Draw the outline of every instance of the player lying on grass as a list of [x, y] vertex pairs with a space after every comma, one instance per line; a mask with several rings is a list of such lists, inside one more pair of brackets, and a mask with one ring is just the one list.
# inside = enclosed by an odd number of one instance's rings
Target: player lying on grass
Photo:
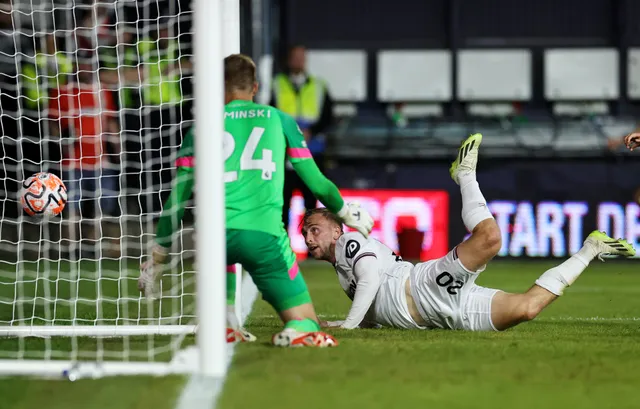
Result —
[[451, 176], [461, 187], [462, 203], [462, 218], [471, 236], [442, 258], [413, 265], [396, 256], [388, 247], [372, 238], [365, 238], [357, 232], [343, 234], [341, 222], [328, 209], [317, 209], [307, 212], [303, 221], [303, 233], [307, 247], [314, 258], [331, 262], [335, 267], [341, 286], [353, 302], [345, 321], [322, 324], [327, 327], [338, 326], [349, 329], [377, 325], [401, 328], [426, 329], [436, 328], [478, 331], [487, 330], [503, 330], [533, 319], [547, 306], [564, 293], [564, 289], [575, 281], [593, 259], [606, 254], [628, 256], [636, 254], [634, 248], [624, 240], [614, 240], [599, 232], [591, 233], [580, 250], [565, 262], [545, 272], [527, 292], [520, 294], [512, 294], [476, 285], [475, 280], [501, 248], [500, 230], [487, 206], [476, 179], [475, 171], [482, 135], [476, 134], [469, 137], [462, 145], [457, 158], [451, 167]]
[[[274, 344], [281, 346], [328, 346], [338, 344], [335, 339], [321, 331], [305, 281], [299, 271], [282, 219], [285, 154], [289, 158], [299, 176], [325, 206], [338, 214], [340, 221], [359, 231], [362, 237], [368, 236], [373, 226], [373, 220], [367, 212], [355, 204], [346, 204], [335, 185], [320, 172], [305, 144], [303, 135], [293, 118], [273, 107], [254, 103], [253, 99], [258, 89], [255, 63], [248, 57], [237, 53], [224, 59], [225, 95], [225, 127], [223, 147], [225, 153], [226, 259], [229, 265], [240, 263], [249, 273], [263, 297], [279, 314], [285, 325], [284, 330], [273, 337]], [[138, 287], [148, 296], [155, 296], [162, 270], [158, 265], [166, 259], [173, 234], [178, 228], [184, 213], [185, 204], [192, 194], [194, 183], [193, 127], [187, 135], [180, 150], [177, 161], [178, 173], [175, 184], [158, 223], [155, 244], [151, 259], [142, 266]], [[227, 281], [228, 320], [227, 341], [251, 341], [256, 339], [239, 326], [235, 316], [235, 271], [228, 268]]]

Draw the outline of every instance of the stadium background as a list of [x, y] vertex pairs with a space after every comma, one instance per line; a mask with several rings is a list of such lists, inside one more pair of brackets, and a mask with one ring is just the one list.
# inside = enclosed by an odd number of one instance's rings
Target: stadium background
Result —
[[[478, 178], [488, 202], [511, 202], [513, 211], [503, 208], [504, 256], [567, 256], [585, 233], [597, 227], [638, 244], [640, 211], [635, 200], [637, 160], [621, 149], [608, 150], [607, 141], [634, 130], [638, 113], [640, 27], [635, 20], [640, 6], [634, 1], [587, 0], [527, 1], [398, 0], [391, 5], [380, 0], [369, 0], [365, 11], [360, 1], [249, 0], [241, 2], [241, 49], [258, 61], [262, 90], [258, 100], [267, 102], [272, 75], [282, 69], [288, 46], [298, 43], [308, 48], [310, 72], [326, 79], [335, 101], [336, 122], [326, 136], [327, 148], [324, 160], [328, 176], [344, 189], [357, 189], [360, 196], [375, 198], [369, 203], [381, 209], [378, 237], [393, 241], [395, 232], [412, 223], [427, 233], [422, 255], [440, 255], [442, 248], [429, 252], [432, 225], [429, 206], [384, 207], [396, 190], [420, 192], [427, 190], [445, 191], [449, 197], [447, 214], [436, 213], [446, 226], [432, 242], [456, 244], [467, 234], [459, 219], [458, 189], [448, 178], [447, 167], [461, 138], [473, 131], [486, 135]], [[165, 24], [179, 44], [183, 58], [191, 58], [191, 14], [188, 1], [98, 2], [98, 43], [88, 46], [63, 33], [81, 32], [83, 18], [91, 12], [91, 2], [78, 2], [72, 11], [63, 3], [14, 1], [12, 13], [4, 12], [0, 87], [2, 99], [3, 224], [19, 215], [15, 192], [21, 177], [44, 168], [55, 172], [60, 162], [59, 143], [48, 137], [46, 100], [30, 112], [24, 88], [25, 67], [34, 61], [46, 41], [46, 34], [56, 31], [58, 50], [93, 61], [103, 74], [108, 68], [114, 45], [103, 39], [113, 27], [137, 29], [139, 38]], [[192, 78], [189, 70], [181, 71], [183, 100], [176, 106], [120, 108], [121, 138], [126, 166], [121, 168], [119, 217], [148, 212], [152, 220], [141, 228], [149, 230], [169, 189], [173, 168], [171, 159], [192, 118]], [[380, 54], [391, 50], [402, 51], [391, 68], [380, 61]], [[397, 127], [389, 111], [403, 106], [408, 123]], [[393, 69], [411, 64], [421, 52], [424, 64], [397, 75]], [[291, 229], [295, 250], [304, 258], [304, 250], [294, 225]], [[17, 235], [16, 224], [5, 225], [3, 239]], [[292, 220], [297, 218], [302, 205], [297, 197], [292, 206]], [[140, 155], [140, 145], [146, 136], [152, 148]], [[468, 51], [480, 51], [479, 60], [469, 60]], [[571, 217], [575, 202], [584, 207]], [[488, 93], [482, 82], [500, 90]], [[129, 126], [131, 111], [137, 125]], [[506, 49], [519, 55], [500, 55]], [[546, 53], [556, 53], [555, 64]], [[385, 190], [382, 196], [370, 190]], [[129, 252], [139, 246], [129, 243]]]
[[[492, 263], [478, 283], [512, 292], [523, 291], [557, 261], [532, 259], [568, 256], [591, 229], [600, 228], [638, 244], [640, 211], [636, 199], [638, 159], [621, 147], [611, 151], [607, 144], [637, 127], [640, 72], [638, 65], [640, 3], [629, 0], [474, 0], [368, 0], [242, 0], [241, 5], [241, 49], [257, 61], [266, 102], [272, 74], [280, 70], [289, 44], [303, 44], [309, 49], [309, 71], [326, 78], [336, 101], [337, 120], [326, 136], [325, 170], [349, 198], [358, 198], [371, 210], [377, 222], [374, 236], [394, 245], [398, 231], [415, 226], [425, 234], [421, 258], [435, 257], [460, 241], [467, 233], [460, 221], [460, 193], [447, 171], [461, 139], [475, 130], [485, 134], [478, 179], [505, 237], [500, 256], [519, 260]], [[114, 44], [121, 40], [135, 47], [164, 28], [179, 45], [178, 59], [192, 59], [192, 14], [188, 0], [92, 1], [0, 0], [0, 111], [2, 167], [0, 171], [0, 320], [3, 324], [64, 323], [77, 318], [86, 323], [121, 318], [115, 307], [122, 304], [130, 309], [124, 320], [145, 318], [135, 283], [140, 261], [170, 187], [178, 145], [192, 121], [193, 77], [187, 64], [179, 68], [180, 97], [157, 105], [142, 99], [143, 83], [113, 83], [113, 65], [136, 69], [143, 61], [125, 59]], [[476, 407], [563, 408], [637, 408], [638, 363], [637, 270], [634, 262], [594, 263], [575, 286], [534, 321], [503, 333], [462, 333], [453, 331], [335, 330], [342, 346], [328, 351], [282, 351], [264, 346], [282, 324], [265, 301], [257, 300], [245, 325], [262, 341], [239, 346], [219, 407], [363, 407], [390, 407], [431, 404], [435, 407]], [[57, 85], [59, 72], [48, 76], [35, 105], [26, 85], [50, 34], [57, 34], [56, 51], [93, 66], [103, 87], [116, 91], [131, 89], [134, 101], [117, 96], [119, 135], [124, 153], [118, 166], [118, 210], [101, 218], [119, 223], [117, 254], [104, 260], [99, 251], [68, 257], [69, 248], [92, 250], [95, 240], [81, 235], [77, 243], [57, 239], [63, 219], [42, 225], [20, 216], [16, 190], [23, 177], [42, 169], [60, 173], [61, 141], [51, 136], [50, 93]], [[173, 407], [186, 378], [121, 377], [72, 382], [13, 377], [0, 381], [0, 408], [72, 408]], [[89, 337], [77, 337], [78, 347], [54, 340], [2, 338], [2, 356], [18, 360], [83, 352], [93, 361], [106, 349], [116, 361], [134, 356], [164, 360], [163, 337], [144, 337], [96, 346]], [[175, 288], [165, 310], [146, 312], [150, 317], [193, 318], [192, 263], [193, 212], [188, 212], [182, 241], [176, 240], [170, 280], [186, 277], [186, 289]], [[349, 306], [328, 264], [302, 264], [316, 307], [323, 319], [342, 319]], [[388, 71], [379, 61], [379, 51], [404, 51]], [[292, 222], [292, 246], [304, 258], [304, 246]], [[406, 127], [394, 121], [393, 110], [405, 104]], [[291, 219], [298, 221], [303, 204], [299, 196], [293, 200]], [[135, 35], [125, 40], [112, 37], [116, 30]], [[547, 66], [546, 50], [553, 50], [554, 68]], [[112, 283], [131, 282], [126, 291]], [[98, 224], [90, 213], [85, 222]], [[64, 141], [75, 141], [71, 130]]]

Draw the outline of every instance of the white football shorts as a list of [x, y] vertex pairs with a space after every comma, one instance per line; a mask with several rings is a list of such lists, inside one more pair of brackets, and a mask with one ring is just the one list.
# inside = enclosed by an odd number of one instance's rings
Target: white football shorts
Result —
[[444, 257], [415, 265], [410, 275], [411, 285], [411, 292], [419, 312], [430, 328], [458, 329], [474, 331], [496, 331], [491, 319], [491, 305], [493, 297], [499, 290], [482, 287], [475, 284], [476, 277], [486, 268], [484, 267], [475, 272], [468, 271], [461, 263], [457, 256], [457, 249], [455, 248]]

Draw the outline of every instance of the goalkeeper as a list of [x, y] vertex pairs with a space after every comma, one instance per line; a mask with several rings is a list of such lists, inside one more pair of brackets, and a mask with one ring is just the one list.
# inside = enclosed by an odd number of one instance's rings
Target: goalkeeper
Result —
[[[225, 127], [223, 146], [225, 157], [226, 250], [228, 265], [239, 263], [247, 270], [266, 301], [276, 310], [285, 324], [284, 330], [273, 337], [273, 344], [280, 346], [327, 346], [336, 344], [335, 338], [321, 332], [308, 289], [299, 269], [282, 221], [283, 193], [285, 156], [287, 155], [298, 175], [328, 209], [336, 212], [346, 225], [355, 229], [367, 236], [373, 226], [373, 221], [368, 213], [356, 204], [346, 204], [335, 185], [320, 172], [305, 144], [303, 135], [293, 118], [275, 108], [252, 102], [258, 88], [255, 63], [247, 56], [236, 54], [224, 59], [225, 95]], [[165, 261], [172, 237], [184, 213], [184, 206], [191, 195], [194, 184], [193, 127], [185, 138], [177, 159], [178, 173], [175, 184], [159, 221], [152, 257], [142, 265], [138, 287], [149, 297], [154, 297], [161, 272], [159, 265]], [[228, 341], [249, 341], [255, 338], [238, 327], [234, 311], [236, 278], [235, 270], [227, 268], [227, 301]]]

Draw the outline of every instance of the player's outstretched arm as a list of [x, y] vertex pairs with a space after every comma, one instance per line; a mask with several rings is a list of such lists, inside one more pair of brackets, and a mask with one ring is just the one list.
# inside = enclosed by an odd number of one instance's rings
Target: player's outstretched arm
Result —
[[[366, 329], [370, 329], [381, 328], [382, 326], [376, 322], [371, 313], [372, 311], [370, 308], [362, 322], [358, 326], [357, 328]], [[336, 321], [320, 321], [321, 328], [340, 328], [345, 322], [345, 320], [340, 320]]]
[[609, 149], [614, 150], [618, 149], [619, 147], [623, 145], [631, 151], [633, 151], [640, 146], [640, 127], [634, 131], [628, 134], [623, 137], [612, 138], [608, 140], [608, 145]]
[[624, 143], [627, 148], [632, 151], [637, 148], [640, 144], [640, 132], [636, 131], [624, 137]]
[[356, 203], [345, 203], [336, 185], [325, 177], [319, 169], [307, 147], [302, 133], [298, 125], [292, 117], [278, 110], [287, 142], [287, 155], [296, 172], [305, 184], [320, 201], [332, 212], [338, 215], [347, 226], [355, 229], [367, 237], [373, 228], [373, 220], [369, 214]]
[[354, 274], [358, 280], [352, 305], [350, 310], [341, 328], [350, 329], [358, 328], [363, 321], [374, 301], [380, 286], [380, 278], [378, 272], [378, 259], [373, 255], [364, 255], [354, 261]]
[[168, 198], [164, 205], [157, 227], [156, 236], [155, 241], [157, 245], [166, 249], [170, 247], [173, 235], [179, 227], [185, 212], [186, 205], [193, 192], [194, 182], [194, 169], [189, 167], [179, 167], [177, 173], [174, 185]]
[[295, 170], [298, 175], [320, 201], [332, 212], [337, 214], [346, 205], [337, 186], [322, 174], [314, 160], [310, 157], [309, 160], [299, 161], [292, 160], [292, 164]]
[[292, 162], [294, 169], [305, 184], [313, 193], [329, 210], [338, 215], [346, 225], [358, 231], [367, 238], [372, 229], [373, 225], [373, 220], [366, 210], [360, 207], [359, 203], [345, 203], [338, 189], [335, 184], [325, 177], [321, 172], [313, 159], [304, 161]]
[[145, 296], [152, 298], [156, 296], [156, 284], [161, 275], [161, 270], [155, 266], [163, 263], [167, 256], [169, 247], [171, 246], [173, 234], [179, 227], [184, 214], [186, 205], [193, 191], [194, 181], [194, 169], [191, 167], [179, 166], [174, 185], [170, 194], [164, 205], [156, 230], [156, 235], [152, 251], [151, 257], [141, 265], [141, 274], [138, 283], [139, 290], [144, 291]]

